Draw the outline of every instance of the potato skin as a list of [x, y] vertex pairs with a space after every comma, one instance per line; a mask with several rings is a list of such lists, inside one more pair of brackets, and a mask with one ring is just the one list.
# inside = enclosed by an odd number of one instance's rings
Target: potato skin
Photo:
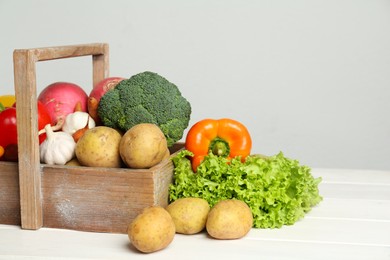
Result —
[[169, 204], [166, 208], [170, 214], [175, 224], [176, 228], [176, 233], [187, 234], [193, 234], [201, 232], [205, 227], [207, 219], [208, 214], [210, 210], [210, 207], [207, 201], [201, 198], [181, 198]]
[[84, 166], [97, 167], [109, 167], [118, 168], [122, 166], [122, 161], [119, 152], [119, 145], [122, 135], [120, 132], [112, 128], [104, 126], [98, 126], [87, 130], [84, 134], [79, 140], [76, 145], [75, 153], [78, 160], [80, 164]]
[[244, 237], [250, 230], [253, 225], [253, 216], [251, 210], [248, 205], [244, 202], [240, 200], [232, 199], [223, 200], [214, 205], [210, 211], [208, 215], [206, 226], [207, 231], [210, 236], [217, 239], [236, 239]]
[[130, 224], [128, 228], [128, 236], [131, 243], [136, 249], [142, 252], [147, 253], [151, 253], [166, 248], [173, 240], [175, 233], [175, 225], [170, 215], [163, 207], [157, 206], [152, 206], [143, 210], [143, 212], [136, 217]]
[[81, 165], [77, 158], [73, 158], [73, 159], [69, 161], [64, 165], [69, 166], [81, 166]]
[[165, 137], [163, 133], [159, 127], [153, 124], [147, 123], [143, 123], [134, 126], [127, 131], [123, 136], [120, 143], [119, 149], [121, 157], [123, 161], [129, 168], [140, 169], [144, 169], [149, 168], [161, 162], [166, 154], [167, 148], [167, 142]]

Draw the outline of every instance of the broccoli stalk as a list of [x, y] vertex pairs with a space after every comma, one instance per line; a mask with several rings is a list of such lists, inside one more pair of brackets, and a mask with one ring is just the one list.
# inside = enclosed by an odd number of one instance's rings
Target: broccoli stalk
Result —
[[153, 123], [160, 127], [167, 140], [168, 146], [172, 146], [176, 142], [182, 138], [184, 130], [188, 127], [191, 113], [191, 105], [181, 94], [177, 86], [156, 73], [147, 71], [135, 75], [126, 80], [122, 80], [115, 88], [107, 92], [100, 100], [98, 108], [98, 113], [103, 125], [124, 131], [124, 132], [136, 125], [142, 123]]

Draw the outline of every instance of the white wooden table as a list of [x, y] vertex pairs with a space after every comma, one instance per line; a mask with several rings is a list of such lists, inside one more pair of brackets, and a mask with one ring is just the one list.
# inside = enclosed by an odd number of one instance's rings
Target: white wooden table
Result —
[[285, 226], [280, 229], [252, 229], [245, 238], [238, 240], [215, 240], [208, 237], [206, 233], [188, 236], [182, 235], [176, 235], [173, 242], [164, 250], [150, 254], [143, 254], [138, 252], [130, 245], [127, 235], [119, 234], [105, 234], [43, 228], [37, 231], [21, 230], [19, 226], [0, 225], [0, 259], [153, 259], [208, 259], [216, 257], [223, 259], [327, 259], [365, 259], [369, 260], [382, 259], [390, 259], [390, 171], [347, 170], [313, 169], [313, 176], [322, 176], [323, 180], [320, 186], [320, 193], [325, 199], [302, 220], [291, 226]]

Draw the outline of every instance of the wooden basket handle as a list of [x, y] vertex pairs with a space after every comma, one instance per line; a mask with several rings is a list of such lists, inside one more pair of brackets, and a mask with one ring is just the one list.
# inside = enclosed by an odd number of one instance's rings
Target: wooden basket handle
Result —
[[18, 159], [20, 196], [21, 218], [21, 226], [25, 229], [40, 229], [43, 225], [42, 199], [41, 188], [41, 171], [39, 151], [38, 128], [37, 96], [36, 83], [36, 71], [35, 62], [42, 61], [92, 55], [93, 75], [93, 85], [95, 85], [109, 75], [109, 48], [108, 44], [102, 43], [96, 43], [92, 44], [88, 44], [64, 46], [14, 50], [13, 56], [14, 66], [14, 83], [16, 100], [18, 139]]

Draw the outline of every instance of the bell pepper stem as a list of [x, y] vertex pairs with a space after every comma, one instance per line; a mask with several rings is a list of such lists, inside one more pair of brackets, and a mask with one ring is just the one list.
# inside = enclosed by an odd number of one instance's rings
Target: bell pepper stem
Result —
[[228, 143], [224, 140], [218, 137], [211, 141], [209, 148], [213, 154], [218, 156], [227, 157], [230, 153], [230, 147]]

